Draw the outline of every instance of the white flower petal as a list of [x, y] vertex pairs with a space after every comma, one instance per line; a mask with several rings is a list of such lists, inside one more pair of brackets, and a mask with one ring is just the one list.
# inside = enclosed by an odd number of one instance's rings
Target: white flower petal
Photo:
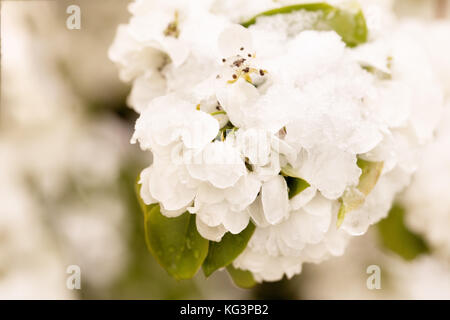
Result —
[[313, 187], [308, 187], [300, 193], [295, 196], [291, 199], [290, 200], [290, 206], [291, 210], [297, 210], [301, 208], [307, 204], [312, 199], [313, 199], [317, 192], [317, 191], [318, 190]]
[[256, 226], [262, 228], [266, 227], [270, 225], [268, 221], [267, 221], [265, 217], [261, 199], [261, 198], [260, 194], [256, 199], [248, 208], [251, 217]]
[[151, 195], [162, 204], [165, 210], [178, 210], [188, 205], [194, 198], [196, 191], [194, 188], [190, 188], [179, 179], [181, 174], [178, 167], [168, 164], [163, 164], [164, 160], [160, 160], [155, 157], [152, 173], [149, 180], [149, 187]]
[[208, 144], [202, 152], [194, 159], [193, 163], [187, 165], [187, 169], [192, 176], [197, 179], [210, 182], [214, 186], [223, 189], [230, 187], [236, 184], [240, 177], [246, 173], [245, 165], [240, 156], [239, 152], [229, 144], [221, 141], [216, 141], [216, 142]]
[[198, 217], [200, 216], [196, 216], [196, 226], [198, 231], [203, 238], [213, 241], [219, 242], [222, 238], [225, 233], [226, 233], [226, 229], [221, 225], [215, 227], [211, 227], [202, 222], [202, 220]]
[[140, 195], [145, 204], [149, 205], [158, 202], [152, 196], [150, 192], [150, 187], [149, 185], [150, 177], [152, 173], [152, 166], [150, 166], [142, 171], [140, 175], [140, 178], [138, 183], [141, 184]]
[[227, 200], [232, 204], [239, 205], [242, 211], [255, 200], [259, 192], [261, 187], [261, 183], [255, 175], [250, 173], [250, 174], [242, 176], [234, 186], [229, 188], [225, 189], [225, 196]]
[[254, 123], [257, 116], [257, 110], [254, 104], [256, 102], [260, 95], [258, 91], [253, 85], [242, 79], [238, 79], [234, 84], [227, 84], [223, 87], [218, 89], [217, 94], [217, 98], [223, 108], [226, 112], [231, 122], [237, 127], [242, 128], [246, 128], [250, 126]]
[[336, 199], [342, 195], [347, 186], [357, 185], [361, 171], [356, 163], [356, 155], [344, 152], [333, 146], [321, 146], [309, 150], [304, 153], [299, 171], [300, 175], [309, 183], [316, 188], [326, 197], [330, 199]]
[[203, 203], [210, 204], [221, 202], [223, 201], [225, 197], [224, 193], [222, 189], [219, 189], [213, 186], [209, 183], [202, 183], [199, 187], [197, 193], [196, 200]]
[[267, 181], [263, 183], [261, 191], [261, 199], [265, 217], [267, 221], [271, 224], [276, 224], [280, 222], [289, 216], [289, 208], [287, 185], [285, 179], [281, 176], [278, 175]]
[[247, 210], [241, 211], [242, 212], [237, 212], [230, 210], [229, 209], [225, 215], [224, 214], [223, 221], [223, 225], [225, 229], [229, 231], [233, 234], [237, 234], [244, 230], [247, 226], [250, 220], [249, 214]]
[[[253, 49], [252, 40], [251, 34], [249, 30], [238, 24], [235, 24], [230, 26], [221, 33], [218, 41], [219, 49], [224, 58], [236, 55], [243, 52], [247, 53], [251, 53]], [[242, 51], [241, 48], [245, 48]]]
[[150, 103], [156, 97], [164, 95], [166, 91], [166, 82], [159, 72], [151, 71], [147, 71], [147, 72], [134, 80], [131, 92], [127, 100], [128, 105], [132, 106], [136, 112], [141, 113]]
[[228, 206], [226, 202], [222, 202], [215, 204], [205, 204], [198, 210], [197, 214], [198, 218], [200, 218], [202, 222], [211, 227], [215, 227], [220, 225], [223, 221], [225, 216], [229, 210]]

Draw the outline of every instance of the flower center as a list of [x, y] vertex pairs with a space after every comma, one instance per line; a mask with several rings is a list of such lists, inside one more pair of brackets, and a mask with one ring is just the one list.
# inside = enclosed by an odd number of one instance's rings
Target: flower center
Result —
[[267, 72], [266, 70], [255, 68], [251, 65], [251, 61], [255, 56], [255, 54], [248, 53], [244, 53], [245, 48], [241, 46], [240, 50], [242, 54], [240, 53], [235, 56], [228, 58], [223, 58], [222, 61], [223, 63], [228, 65], [233, 71], [232, 75], [232, 79], [228, 79], [227, 83], [231, 84], [236, 82], [239, 78], [243, 78], [248, 82], [253, 84], [253, 80], [251, 76], [252, 74], [261, 77], [265, 76]]
[[179, 18], [178, 11], [175, 11], [174, 16], [174, 20], [170, 22], [164, 31], [164, 35], [168, 37], [170, 36], [176, 38], [178, 38], [180, 33], [180, 31], [178, 27], [179, 22]]

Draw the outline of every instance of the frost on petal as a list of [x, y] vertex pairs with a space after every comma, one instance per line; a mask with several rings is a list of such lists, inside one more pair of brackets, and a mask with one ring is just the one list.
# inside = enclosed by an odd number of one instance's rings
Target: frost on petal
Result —
[[392, 81], [386, 82], [384, 81], [380, 83], [377, 94], [374, 96], [369, 98], [367, 102], [369, 108], [373, 108], [377, 112], [373, 116], [379, 117], [388, 127], [399, 127], [405, 125], [410, 115], [411, 110], [412, 98], [409, 87], [402, 82], [396, 81]]
[[184, 102], [172, 95], [155, 98], [156, 99], [152, 100], [148, 107], [142, 112], [135, 125], [135, 132], [131, 141], [139, 141], [142, 149], [157, 149], [157, 146], [166, 146], [175, 141], [179, 138], [179, 134], [178, 130], [181, 120], [179, 114], [180, 109], [184, 109], [187, 107], [186, 102]]
[[166, 147], [173, 143], [181, 140], [187, 148], [196, 148], [201, 149], [211, 141], [217, 134], [219, 127], [217, 120], [211, 116], [201, 111], [195, 110], [195, 105], [174, 95], [168, 95], [155, 98], [143, 112], [136, 122], [135, 131], [132, 141], [139, 140], [142, 149], [152, 149], [156, 151], [162, 147]]
[[162, 204], [165, 210], [178, 210], [188, 205], [194, 198], [196, 191], [194, 188], [189, 188], [181, 179], [181, 175], [180, 168], [175, 165], [164, 163], [166, 159], [159, 160], [159, 159], [155, 157], [152, 173], [150, 176], [149, 185], [151, 195]]
[[391, 54], [389, 45], [384, 41], [374, 41], [368, 43], [362, 44], [350, 51], [351, 56], [363, 66], [368, 67], [374, 68], [386, 74], [390, 75], [391, 71], [389, 67], [389, 58]]
[[254, 104], [256, 102], [260, 95], [257, 89], [251, 84], [240, 78], [237, 82], [231, 85], [227, 85], [217, 91], [217, 96], [218, 100], [223, 108], [227, 113], [230, 120], [236, 127], [243, 128], [249, 127], [252, 122], [254, 122], [257, 116], [257, 110]]
[[294, 40], [289, 43], [286, 49], [287, 56], [282, 62], [281, 68], [287, 68], [288, 72], [284, 72], [283, 76], [286, 81], [293, 82], [299, 86], [305, 84], [310, 80], [327, 73], [333, 72], [332, 68], [342, 61], [342, 58], [345, 51], [345, 44], [335, 32], [306, 31], [299, 33]]
[[208, 144], [202, 152], [197, 155], [193, 162], [187, 165], [187, 168], [191, 176], [202, 181], [208, 181], [215, 187], [223, 189], [234, 186], [241, 176], [242, 176], [246, 173], [245, 165], [240, 156], [239, 152], [228, 143], [220, 141], [216, 141], [216, 142]]
[[289, 206], [287, 185], [285, 179], [281, 176], [278, 175], [267, 181], [263, 183], [261, 191], [261, 197], [264, 214], [267, 221], [271, 224], [276, 224], [280, 222], [289, 216]]

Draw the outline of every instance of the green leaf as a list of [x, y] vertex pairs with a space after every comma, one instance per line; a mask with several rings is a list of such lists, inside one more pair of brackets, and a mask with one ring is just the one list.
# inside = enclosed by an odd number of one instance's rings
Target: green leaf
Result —
[[246, 229], [245, 229], [240, 233], [235, 235], [228, 232], [225, 234], [220, 242], [210, 241], [208, 254], [203, 264], [203, 270], [206, 277], [210, 276], [214, 271], [227, 266], [244, 251], [250, 239], [254, 232], [255, 228], [254, 224], [250, 222]]
[[178, 280], [192, 278], [198, 271], [206, 257], [208, 252], [208, 240], [201, 237], [197, 230], [195, 220], [195, 216], [187, 212], [175, 218], [168, 218], [161, 214], [159, 204], [146, 205], [142, 200], [140, 196], [140, 185], [136, 183], [136, 189], [137, 197], [144, 214], [144, 221], [145, 239], [148, 249], [162, 267], [173, 277]]
[[215, 140], [220, 141], [224, 141], [229, 133], [231, 133], [238, 129], [229, 121], [221, 128], [220, 128]]
[[195, 216], [187, 212], [178, 217], [172, 218], [167, 218], [161, 214], [159, 205], [154, 205], [145, 215], [145, 234], [147, 246], [156, 259], [167, 272], [176, 279], [190, 279], [195, 275], [205, 259], [208, 252], [208, 240], [201, 237], [197, 230], [195, 220]]
[[370, 65], [362, 65], [362, 68], [368, 72], [376, 76], [378, 79], [383, 80], [392, 80], [392, 76], [391, 73], [386, 72], [375, 67]]
[[417, 234], [412, 232], [405, 226], [404, 219], [405, 210], [400, 205], [394, 205], [390, 211], [388, 217], [382, 220], [378, 224], [378, 231], [382, 242], [384, 246], [402, 257], [406, 260], [412, 260], [422, 254], [429, 253], [429, 249], [425, 241]]
[[256, 285], [257, 283], [254, 279], [252, 273], [249, 271], [247, 271], [235, 268], [231, 265], [227, 266], [227, 270], [234, 283], [240, 288], [249, 289]]
[[290, 177], [301, 178], [301, 177], [297, 171], [297, 170], [292, 167], [292, 166], [288, 164], [282, 168], [281, 169], [281, 174], [284, 176]]
[[293, 169], [291, 165], [286, 165], [281, 169], [281, 173], [285, 178], [289, 191], [289, 199], [293, 198], [311, 185], [308, 182], [301, 178], [294, 168]]
[[289, 177], [285, 177], [286, 182], [288, 186], [289, 192], [288, 194], [290, 199], [294, 197], [310, 186], [310, 184], [304, 180], [300, 178]]
[[367, 196], [375, 186], [381, 174], [383, 167], [383, 162], [372, 162], [361, 159], [357, 159], [357, 165], [362, 171], [361, 175], [359, 179], [359, 183], [357, 187], [363, 194]]
[[308, 3], [306, 4], [291, 5], [270, 10], [258, 14], [246, 22], [242, 23], [243, 27], [248, 27], [256, 23], [257, 18], [263, 16], [270, 16], [278, 14], [287, 14], [301, 10], [316, 12], [318, 11], [322, 12], [322, 16], [313, 28], [317, 30], [333, 30], [342, 37], [342, 39], [350, 48], [366, 42], [368, 37], [368, 31], [365, 19], [362, 10], [359, 8], [351, 8], [347, 9], [335, 7], [325, 3]]
[[341, 205], [338, 212], [337, 217], [337, 221], [336, 225], [338, 229], [342, 224], [344, 220], [347, 213], [347, 212], [351, 211], [344, 203], [342, 200], [343, 199], [340, 199]]
[[337, 227], [341, 226], [347, 213], [351, 211], [359, 208], [364, 204], [365, 198], [371, 191], [375, 186], [381, 174], [383, 167], [383, 162], [372, 162], [361, 159], [358, 159], [357, 162], [358, 167], [362, 170], [362, 172], [359, 178], [359, 182], [356, 188], [351, 188], [345, 191], [341, 199], [340, 198], [341, 205], [338, 214], [337, 223]]

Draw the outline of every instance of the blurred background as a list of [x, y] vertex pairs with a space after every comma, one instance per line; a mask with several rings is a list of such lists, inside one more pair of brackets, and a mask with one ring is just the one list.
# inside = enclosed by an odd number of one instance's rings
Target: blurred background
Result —
[[[3, 1], [1, 5], [1, 84], [0, 141], [0, 299], [247, 299], [251, 298], [300, 299], [450, 299], [450, 203], [440, 208], [441, 218], [434, 228], [425, 216], [434, 214], [426, 199], [411, 207], [415, 193], [402, 195], [388, 217], [363, 236], [354, 238], [345, 255], [318, 265], [305, 265], [301, 275], [275, 283], [266, 283], [249, 290], [238, 289], [231, 282], [225, 272], [217, 272], [207, 280], [201, 272], [191, 281], [177, 281], [170, 278], [151, 256], [145, 247], [142, 215], [136, 202], [133, 188], [137, 175], [151, 160], [151, 156], [129, 142], [137, 115], [125, 104], [130, 87], [118, 80], [117, 69], [107, 58], [107, 50], [112, 41], [118, 24], [128, 21], [127, 0], [49, 0]], [[415, 18], [429, 31], [423, 31], [430, 44], [430, 53], [449, 98], [450, 94], [450, 0], [382, 0], [388, 5], [391, 1], [397, 15], [403, 19]], [[80, 30], [66, 29], [67, 7], [72, 4], [80, 5], [82, 17]], [[365, 282], [369, 276], [365, 271], [369, 265], [378, 265], [382, 270], [381, 290], [369, 290]], [[69, 290], [66, 285], [69, 265], [78, 265], [81, 270], [81, 290]], [[408, 218], [416, 208], [423, 208], [425, 219], [420, 220]], [[439, 189], [450, 190], [450, 180]], [[450, 117], [445, 116], [442, 125], [450, 124]]]

